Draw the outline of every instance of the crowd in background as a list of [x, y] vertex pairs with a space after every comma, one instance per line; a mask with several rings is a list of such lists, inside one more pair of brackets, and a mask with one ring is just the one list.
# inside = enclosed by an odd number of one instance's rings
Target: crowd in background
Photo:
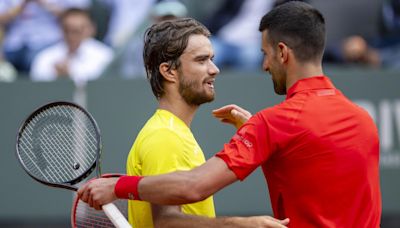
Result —
[[[156, 21], [185, 16], [196, 17], [187, 7], [187, 1], [169, 0], [27, 0], [1, 0], [0, 8], [0, 82], [10, 82], [20, 78], [30, 79], [36, 81], [50, 81], [61, 78], [71, 79], [78, 84], [101, 77], [115, 77], [130, 78], [145, 77], [142, 56], [143, 35], [146, 28]], [[259, 19], [264, 13], [287, 0], [221, 0], [213, 2], [212, 9], [202, 13], [207, 15], [197, 19], [206, 25], [212, 33], [212, 41], [215, 53], [215, 62], [221, 69], [248, 70], [259, 70], [262, 57], [259, 47], [261, 37], [258, 29]], [[372, 37], [364, 37], [355, 30], [354, 34], [328, 46], [324, 58], [324, 62], [343, 65], [354, 64], [375, 68], [400, 69], [400, 0], [384, 0], [379, 8], [380, 16], [376, 24], [380, 32]], [[313, 4], [312, 0], [306, 2]]]

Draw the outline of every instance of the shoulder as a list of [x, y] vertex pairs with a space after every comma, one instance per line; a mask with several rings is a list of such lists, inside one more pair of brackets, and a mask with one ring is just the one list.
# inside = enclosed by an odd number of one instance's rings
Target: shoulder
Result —
[[63, 56], [65, 55], [66, 51], [66, 47], [64, 42], [59, 42], [55, 44], [44, 49], [38, 53], [36, 58], [39, 59], [44, 59], [42, 58], [49, 59], [53, 59], [54, 57]]
[[111, 48], [105, 44], [95, 39], [91, 38], [90, 38], [85, 41], [84, 40], [83, 46], [86, 52], [87, 51], [92, 51], [105, 54], [108, 55], [112, 55], [113, 52]]
[[156, 114], [149, 119], [143, 127], [139, 134], [137, 139], [140, 140], [140, 145], [147, 147], [152, 147], [156, 145], [167, 145], [165, 146], [176, 144], [182, 144], [182, 140], [179, 134], [173, 129], [167, 126], [163, 121], [159, 119]]
[[260, 111], [254, 115], [256, 121], [261, 121], [266, 122], [270, 124], [277, 121], [281, 124], [286, 122], [287, 124], [292, 123], [298, 119], [301, 115], [307, 101], [307, 95], [299, 94], [294, 97], [287, 99], [280, 103], [271, 107], [266, 108]]

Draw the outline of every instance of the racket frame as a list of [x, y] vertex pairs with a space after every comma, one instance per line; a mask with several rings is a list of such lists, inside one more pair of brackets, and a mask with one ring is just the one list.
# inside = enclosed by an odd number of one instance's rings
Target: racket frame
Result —
[[[93, 117], [90, 113], [80, 106], [74, 103], [65, 101], [57, 101], [48, 103], [38, 108], [34, 111], [23, 121], [18, 130], [16, 138], [16, 150], [15, 152], [17, 159], [23, 168], [26, 173], [35, 180], [39, 182], [48, 186], [62, 188], [74, 191], [78, 191], [78, 187], [74, 186], [74, 184], [78, 183], [89, 176], [93, 171], [96, 168], [97, 175], [101, 173], [100, 163], [102, 147], [101, 136], [100, 130], [97, 123]], [[86, 171], [75, 179], [66, 182], [60, 183], [52, 183], [41, 179], [30, 173], [28, 168], [25, 165], [20, 156], [19, 149], [19, 144], [21, 136], [23, 131], [33, 118], [43, 111], [54, 106], [71, 106], [78, 109], [84, 113], [92, 123], [96, 133], [97, 147], [96, 154], [96, 158]]]

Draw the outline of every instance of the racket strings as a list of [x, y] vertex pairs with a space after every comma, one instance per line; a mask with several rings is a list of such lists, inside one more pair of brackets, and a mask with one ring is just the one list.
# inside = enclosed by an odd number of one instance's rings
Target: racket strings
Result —
[[76, 107], [59, 105], [50, 107], [40, 112], [27, 123], [20, 136], [19, 148], [18, 152], [22, 161], [31, 174], [44, 181], [55, 183], [63, 183], [71, 181], [80, 176], [92, 166], [97, 157], [99, 146], [98, 132], [91, 120], [85, 113]]
[[[111, 227], [115, 227], [108, 217], [106, 215], [102, 210], [99, 211], [92, 208], [82, 201], [78, 200], [74, 213], [74, 221], [75, 223], [73, 227], [82, 228], [91, 227], [104, 228]], [[116, 207], [118, 208], [125, 217], [127, 217], [127, 201], [125, 200], [118, 200], [114, 202]]]

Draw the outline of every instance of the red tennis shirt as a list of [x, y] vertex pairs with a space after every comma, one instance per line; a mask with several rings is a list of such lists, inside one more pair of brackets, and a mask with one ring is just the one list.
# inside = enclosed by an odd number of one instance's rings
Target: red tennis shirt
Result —
[[290, 218], [290, 227], [379, 227], [381, 215], [381, 199], [379, 179], [379, 142], [377, 129], [373, 121], [367, 113], [349, 100], [338, 90], [334, 86], [326, 76], [317, 76], [297, 81], [289, 90], [285, 101], [273, 107], [262, 110], [256, 114], [240, 128], [230, 141], [216, 156], [224, 160], [228, 166], [241, 181], [261, 165], [269, 188], [271, 204], [276, 218]]

